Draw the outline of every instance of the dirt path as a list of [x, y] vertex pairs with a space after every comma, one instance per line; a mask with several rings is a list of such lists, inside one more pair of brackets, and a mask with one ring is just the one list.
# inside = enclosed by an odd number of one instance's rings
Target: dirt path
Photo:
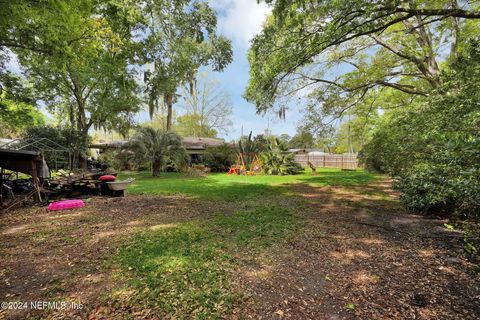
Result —
[[[367, 186], [342, 188], [316, 188], [306, 185], [290, 186], [301, 199], [295, 202], [296, 210], [306, 225], [303, 231], [285, 245], [276, 246], [263, 255], [250, 258], [253, 262], [241, 266], [240, 286], [251, 296], [240, 309], [246, 318], [259, 319], [480, 319], [480, 280], [476, 265], [466, 260], [462, 252], [460, 241], [442, 228], [443, 222], [406, 214], [399, 205], [387, 181]], [[44, 208], [22, 210], [2, 215], [0, 222], [0, 301], [49, 301], [61, 298], [84, 305], [83, 309], [44, 313], [40, 310], [3, 311], [0, 316], [10, 319], [38, 318], [90, 319], [134, 318], [155, 319], [155, 317], [127, 307], [111, 305], [111, 292], [122, 285], [122, 280], [114, 277], [114, 271], [107, 261], [131, 235], [141, 230], [162, 228], [220, 212], [231, 213], [240, 203], [217, 202], [181, 197], [154, 197], [138, 196], [119, 199], [96, 198], [83, 209], [58, 213], [47, 212]]]
[[390, 183], [384, 182], [367, 187], [349, 188], [314, 188], [307, 186], [296, 186], [295, 190], [305, 198], [308, 204], [299, 210], [307, 221], [308, 229], [287, 245], [277, 249], [264, 258], [265, 263], [247, 272], [244, 278], [245, 286], [252, 296], [249, 307], [250, 319], [276, 319], [280, 318], [291, 319], [480, 319], [480, 279], [475, 264], [468, 262], [463, 255], [460, 241], [442, 227], [444, 222], [406, 214], [396, 200], [396, 195], [389, 189]]
[[[49, 212], [44, 208], [34, 208], [15, 211], [1, 216], [0, 225], [1, 260], [0, 265], [0, 301], [67, 301], [81, 304], [85, 307], [78, 311], [70, 308], [66, 311], [50, 312], [49, 317], [70, 319], [77, 315], [83, 319], [90, 313], [92, 318], [111, 317], [110, 310], [109, 296], [113, 289], [122, 287], [122, 279], [113, 278], [113, 270], [106, 264], [111, 256], [115, 254], [119, 246], [128, 241], [128, 237], [141, 230], [165, 228], [189, 220], [231, 210], [229, 204], [184, 198], [179, 196], [165, 197], [130, 196], [126, 198], [94, 198], [86, 207], [76, 210], [60, 212]], [[20, 319], [37, 316], [43, 318], [46, 314], [40, 310], [33, 310], [29, 307], [22, 310], [0, 312], [0, 320], [4, 315], [9, 319]], [[120, 310], [126, 317], [131, 316], [131, 310]]]

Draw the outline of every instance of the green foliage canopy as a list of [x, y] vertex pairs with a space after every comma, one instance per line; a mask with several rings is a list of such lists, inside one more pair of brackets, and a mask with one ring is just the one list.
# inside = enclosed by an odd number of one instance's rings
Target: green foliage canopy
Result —
[[167, 108], [167, 130], [171, 130], [173, 121], [173, 104], [177, 99], [176, 91], [180, 86], [188, 84], [193, 85], [198, 69], [202, 66], [210, 66], [216, 71], [222, 71], [232, 60], [231, 41], [222, 36], [217, 35], [216, 26], [217, 22], [215, 12], [207, 3], [194, 0], [168, 1], [161, 1], [147, 0], [145, 4], [145, 27], [148, 31], [148, 36], [144, 42], [145, 46], [143, 58], [144, 62], [151, 65], [150, 70], [146, 71], [144, 78], [147, 84], [150, 116], [161, 107]]
[[23, 1], [2, 1], [2, 11], [0, 15], [0, 31], [1, 69], [8, 57], [8, 49], [15, 53], [29, 80], [33, 83], [38, 95], [35, 100], [43, 100], [61, 123], [77, 128], [86, 142], [90, 128], [114, 130], [126, 136], [134, 121], [133, 114], [139, 111], [142, 102], [138, 74], [143, 73], [151, 113], [161, 99], [168, 103], [167, 128], [171, 128], [172, 118], [171, 107], [176, 98], [175, 93], [177, 87], [193, 80], [199, 67], [209, 65], [215, 70], [221, 70], [232, 60], [231, 41], [216, 34], [216, 13], [205, 2], [188, 0], [175, 1], [169, 0], [147, 0], [137, 1], [109, 0], [105, 1], [87, 0], [70, 1], [62, 0], [51, 0], [39, 1], [27, 0]]
[[[18, 48], [11, 48], [19, 57], [20, 64], [25, 68], [27, 78], [33, 83], [39, 99], [46, 102], [50, 111], [54, 112], [63, 124], [74, 127], [82, 133], [82, 141], [87, 142], [89, 129], [93, 127], [126, 133], [132, 122], [132, 114], [139, 110], [138, 87], [135, 81], [133, 72], [129, 65], [133, 56], [133, 44], [130, 35], [134, 26], [125, 20], [128, 15], [124, 13], [119, 17], [120, 6], [126, 7], [119, 2], [112, 0], [101, 4], [92, 0], [81, 0], [77, 1], [46, 1], [50, 4], [55, 2], [57, 6], [57, 16], [51, 19], [48, 32], [36, 34], [39, 41], [47, 43], [52, 39], [57, 39], [48, 52]], [[45, 12], [40, 10], [39, 20]]]
[[480, 109], [478, 105], [480, 99], [478, 82], [464, 79], [477, 79], [480, 75], [480, 42], [476, 40], [471, 42], [469, 47], [462, 51], [458, 59], [442, 75], [442, 86], [426, 100], [397, 110], [392, 110], [380, 119], [371, 141], [367, 143], [362, 153], [362, 158], [367, 168], [388, 173], [397, 178], [397, 186], [403, 193], [402, 200], [412, 210], [439, 215], [456, 213], [459, 217], [479, 218], [480, 206], [480, 199], [478, 191], [480, 187]]
[[23, 134], [27, 128], [44, 125], [45, 123], [45, 116], [36, 108], [32, 93], [30, 88], [24, 84], [21, 78], [12, 74], [7, 72], [0, 75], [0, 137], [9, 138], [16, 138]]
[[258, 112], [265, 112], [272, 109], [281, 111], [289, 106], [291, 97], [306, 98], [310, 104], [307, 110], [308, 119], [316, 125], [330, 116], [338, 118], [350, 109], [379, 95], [392, 90], [401, 92], [410, 99], [427, 96], [433, 90], [441, 86], [441, 60], [456, 58], [459, 49], [470, 36], [478, 33], [478, 24], [475, 19], [480, 18], [478, 4], [474, 2], [463, 3], [461, 8], [456, 1], [445, 0], [439, 1], [422, 0], [418, 1], [391, 0], [363, 1], [306, 1], [290, 0], [286, 1], [266, 1], [273, 5], [273, 13], [260, 34], [254, 38], [249, 54], [250, 70], [250, 80], [245, 95], [248, 100], [256, 104]]

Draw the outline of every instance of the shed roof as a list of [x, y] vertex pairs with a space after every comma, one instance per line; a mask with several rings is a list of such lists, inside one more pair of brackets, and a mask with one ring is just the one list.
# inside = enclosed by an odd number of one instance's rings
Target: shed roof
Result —
[[38, 173], [42, 172], [42, 177], [45, 175], [44, 172], [49, 170], [42, 158], [40, 153], [36, 151], [24, 150], [20, 150], [0, 149], [0, 167], [13, 171], [25, 173], [31, 175], [33, 174], [33, 167], [35, 166]]
[[0, 147], [0, 163], [4, 160], [13, 160], [24, 159], [28, 160], [29, 159], [33, 159], [39, 156], [39, 152], [27, 150], [21, 150], [1, 149]]

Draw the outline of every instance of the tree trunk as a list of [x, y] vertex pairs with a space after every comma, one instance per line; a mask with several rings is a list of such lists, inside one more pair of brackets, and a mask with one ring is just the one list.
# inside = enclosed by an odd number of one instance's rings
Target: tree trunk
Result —
[[[86, 169], [87, 167], [87, 155], [80, 152], [79, 153], [79, 164], [81, 169]], [[84, 128], [81, 132], [82, 136], [82, 145], [88, 147], [88, 128]]]
[[[450, 55], [450, 59], [453, 61], [457, 60], [458, 42], [458, 38], [459, 28], [458, 21], [456, 17], [451, 17], [452, 21], [452, 27], [451, 42]], [[457, 0], [452, 0], [452, 8], [457, 9], [458, 9], [458, 5]]]
[[[85, 107], [83, 101], [77, 101], [79, 109], [78, 115], [77, 128], [81, 134], [82, 144], [83, 146], [88, 147], [88, 131], [89, 127], [86, 122]], [[79, 165], [81, 169], [86, 169], [87, 167], [87, 155], [79, 152], [78, 156], [79, 160]]]
[[[86, 99], [82, 95], [82, 91], [81, 86], [77, 83], [77, 79], [73, 74], [69, 72], [69, 77], [73, 86], [72, 91], [78, 108], [76, 116], [77, 124], [77, 129], [81, 134], [82, 142], [84, 146], [88, 147], [88, 130], [90, 126], [87, 122], [86, 119], [85, 105]], [[79, 161], [79, 165], [81, 169], [86, 169], [87, 165], [87, 160], [86, 155], [79, 153], [78, 156]], [[71, 120], [72, 120], [76, 117], [72, 117]]]
[[69, 106], [69, 112], [68, 110], [69, 115], [69, 119], [71, 127], [74, 128], [75, 126], [76, 120], [75, 116], [75, 112], [73, 103], [70, 103]]
[[173, 108], [173, 95], [169, 94], [168, 94], [166, 98], [167, 110], [167, 131], [171, 131], [172, 126]]
[[160, 175], [161, 169], [161, 160], [156, 160], [152, 162], [152, 176], [157, 177]]

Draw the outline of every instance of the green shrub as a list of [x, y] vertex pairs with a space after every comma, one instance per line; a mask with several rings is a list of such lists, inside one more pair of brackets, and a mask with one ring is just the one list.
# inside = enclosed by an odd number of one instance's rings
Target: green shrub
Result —
[[304, 169], [296, 162], [295, 163], [294, 154], [290, 153], [285, 143], [281, 141], [277, 138], [272, 138], [266, 145], [264, 151], [260, 155], [260, 162], [261, 162], [263, 171], [267, 174], [274, 175], [282, 175], [297, 174]]
[[412, 211], [438, 216], [454, 216], [458, 218], [475, 219], [480, 218], [480, 177], [480, 173], [479, 169], [466, 171], [443, 164], [431, 164], [423, 163], [417, 165], [406, 171], [399, 177], [395, 183], [395, 188], [402, 192], [401, 201]]
[[426, 164], [418, 164], [411, 169], [396, 181], [394, 185], [396, 189], [402, 191], [401, 200], [411, 211], [440, 216], [448, 213], [455, 209], [455, 202], [458, 197], [455, 191], [452, 180], [448, 178], [445, 171], [448, 169], [443, 166], [433, 166]]
[[443, 86], [428, 97], [399, 109], [394, 109], [386, 113], [378, 124], [373, 137], [362, 150], [361, 159], [367, 169], [388, 173], [396, 179], [395, 188], [403, 193], [401, 200], [412, 211], [448, 217], [452, 216], [470, 219], [480, 219], [480, 89], [479, 82], [465, 80], [480, 78], [480, 43], [474, 41], [470, 47], [442, 76]]
[[101, 153], [98, 160], [109, 168], [112, 168], [118, 171], [124, 170], [128, 170], [137, 169], [132, 167], [132, 163], [129, 160], [128, 153], [124, 150], [118, 149], [116, 150], [108, 150]]
[[[71, 163], [73, 168], [77, 167], [80, 157], [86, 157], [88, 152], [88, 144], [83, 143], [82, 134], [77, 129], [70, 128], [47, 126], [38, 126], [27, 128], [23, 138], [39, 141], [41, 139], [41, 146], [39, 146], [44, 156], [46, 161], [51, 168], [67, 168], [66, 164]], [[68, 151], [58, 151], [57, 148], [64, 149]], [[70, 155], [71, 159], [67, 159]]]
[[208, 148], [204, 158], [205, 165], [211, 169], [211, 172], [226, 172], [235, 161], [237, 154], [237, 152], [233, 146], [228, 144], [224, 144], [217, 147], [212, 148]]

